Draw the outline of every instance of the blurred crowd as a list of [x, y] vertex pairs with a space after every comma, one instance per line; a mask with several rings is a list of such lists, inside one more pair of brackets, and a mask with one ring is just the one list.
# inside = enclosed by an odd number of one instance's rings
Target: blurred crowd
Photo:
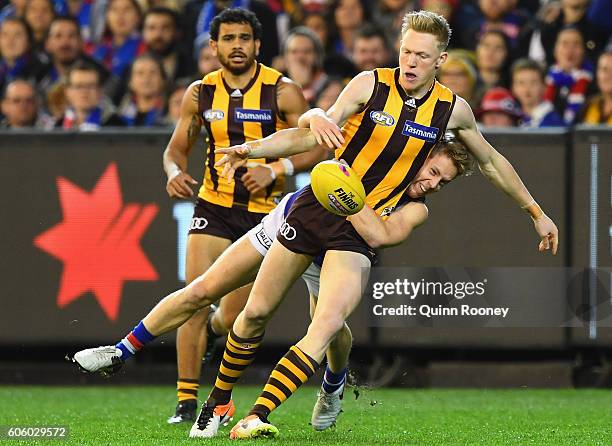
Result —
[[448, 60], [439, 70], [438, 79], [471, 104], [482, 126], [515, 126], [530, 127], [567, 126], [579, 123], [612, 125], [612, 0], [476, 0], [460, 2], [456, 0], [70, 0], [0, 0], [0, 59], [1, 127], [79, 130], [93, 130], [106, 126], [138, 127], [175, 125], [179, 113], [182, 95], [189, 83], [220, 67], [210, 48], [208, 31], [213, 17], [225, 7], [243, 7], [254, 11], [265, 29], [258, 61], [280, 70], [302, 87], [309, 105], [328, 109], [350, 78], [363, 70], [396, 66], [402, 17], [410, 10], [427, 9], [445, 16], [453, 29]]

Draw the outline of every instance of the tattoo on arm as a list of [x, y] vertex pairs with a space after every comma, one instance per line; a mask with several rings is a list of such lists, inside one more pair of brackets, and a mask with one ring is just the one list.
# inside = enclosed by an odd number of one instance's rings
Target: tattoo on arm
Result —
[[192, 97], [193, 101], [197, 104], [199, 104], [199, 99], [201, 84], [197, 84], [199, 85], [195, 85], [192, 91]]
[[194, 146], [193, 145], [196, 141], [200, 133], [200, 126], [201, 128], [200, 122], [197, 116], [193, 115], [190, 124], [187, 131], [188, 142], [190, 147]]

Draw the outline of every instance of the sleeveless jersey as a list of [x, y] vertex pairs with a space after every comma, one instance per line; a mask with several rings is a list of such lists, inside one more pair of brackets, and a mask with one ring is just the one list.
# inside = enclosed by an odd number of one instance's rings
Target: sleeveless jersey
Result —
[[[257, 64], [256, 73], [244, 89], [231, 89], [223, 78], [221, 70], [210, 73], [203, 78], [199, 98], [199, 112], [207, 132], [208, 149], [205, 164], [204, 180], [199, 192], [199, 197], [206, 201], [225, 207], [239, 207], [255, 213], [267, 213], [275, 207], [275, 199], [283, 194], [284, 178], [280, 176], [264, 190], [251, 195], [240, 179], [248, 170], [244, 167], [237, 169], [234, 180], [230, 183], [221, 175], [222, 169], [213, 166], [223, 155], [215, 155], [214, 150], [218, 148], [224, 148], [263, 138], [289, 126], [279, 114], [276, 98], [278, 84], [282, 77], [281, 73], [262, 64]], [[255, 163], [270, 163], [277, 159], [261, 159], [248, 160]]]
[[349, 118], [343, 127], [345, 142], [336, 152], [336, 159], [343, 159], [352, 167], [362, 180], [366, 194], [366, 203], [379, 213], [387, 214], [397, 206], [410, 183], [424, 163], [431, 149], [444, 135], [456, 98], [450, 89], [435, 81], [430, 89], [423, 98], [417, 99], [409, 97], [399, 83], [400, 68], [379, 68], [374, 70], [375, 80], [374, 91], [363, 111]]

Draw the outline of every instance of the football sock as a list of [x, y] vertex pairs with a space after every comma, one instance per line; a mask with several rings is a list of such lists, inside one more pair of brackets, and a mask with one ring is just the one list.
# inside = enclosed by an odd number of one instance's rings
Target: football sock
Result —
[[263, 338], [263, 335], [251, 338], [240, 338], [231, 330], [228, 335], [223, 357], [213, 389], [207, 401], [216, 404], [224, 404], [228, 403], [231, 397], [231, 393], [234, 385], [247, 367], [252, 363]]
[[347, 368], [344, 368], [341, 372], [337, 373], [332, 372], [328, 364], [325, 371], [322, 387], [326, 393], [332, 393], [340, 388], [344, 383], [346, 379]]
[[129, 334], [114, 346], [122, 351], [121, 358], [124, 361], [133, 356], [136, 352], [140, 350], [148, 343], [155, 339], [155, 338], [145, 327], [142, 320]]
[[279, 406], [288, 398], [304, 383], [312, 376], [319, 365], [316, 361], [306, 354], [296, 346], [292, 346], [285, 356], [281, 359], [272, 372], [262, 392], [248, 415], [256, 415], [263, 420], [267, 420], [268, 415]]
[[177, 394], [179, 403], [188, 400], [197, 400], [199, 385], [199, 381], [196, 379], [180, 378], [179, 376], [177, 383]]

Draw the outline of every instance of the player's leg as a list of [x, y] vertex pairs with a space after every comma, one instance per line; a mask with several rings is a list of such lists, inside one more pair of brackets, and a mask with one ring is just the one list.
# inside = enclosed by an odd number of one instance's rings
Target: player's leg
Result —
[[[334, 425], [339, 415], [342, 411], [342, 402], [348, 367], [348, 361], [353, 340], [351, 331], [346, 321], [342, 328], [337, 334], [331, 343], [326, 353], [327, 363], [322, 385], [317, 394], [317, 399], [311, 417], [311, 425], [314, 429], [319, 431], [324, 430]], [[310, 310], [311, 318], [313, 317], [318, 296], [310, 294]], [[309, 290], [313, 288], [309, 283]], [[318, 282], [316, 289], [318, 295]]]
[[273, 371], [260, 396], [247, 417], [234, 426], [230, 434], [230, 438], [250, 438], [265, 435], [273, 435], [278, 433], [277, 429], [267, 422], [267, 416], [296, 391], [298, 387], [311, 377], [322, 360], [331, 342], [344, 325], [344, 321], [351, 313], [360, 301], [362, 290], [365, 285], [370, 265], [370, 261], [365, 255], [347, 251], [327, 251], [321, 273], [321, 287], [317, 306], [307, 333], [279, 362]]
[[[195, 418], [198, 402], [199, 379], [201, 370], [201, 360], [207, 342], [207, 334], [204, 328], [208, 318], [209, 307], [205, 307], [196, 312], [191, 318], [178, 328], [176, 338], [177, 370], [177, 392], [178, 402], [173, 416], [168, 419], [168, 423], [192, 422]], [[186, 276], [186, 284], [188, 285], [207, 270], [221, 254], [231, 244], [230, 240], [206, 234], [192, 233], [188, 235], [185, 270]]]
[[252, 362], [262, 340], [266, 324], [295, 280], [303, 273], [312, 260], [309, 256], [294, 253], [275, 241], [264, 259], [244, 309], [238, 316], [228, 337], [224, 353], [215, 384], [195, 423], [190, 432], [190, 437], [212, 437], [216, 435], [221, 424], [228, 419], [227, 412], [233, 409], [231, 394], [233, 387], [244, 371]]
[[91, 372], [112, 373], [127, 359], [132, 356], [145, 345], [156, 337], [178, 327], [191, 317], [195, 312], [217, 300], [231, 291], [251, 282], [256, 274], [262, 259], [262, 255], [254, 249], [251, 243], [244, 237], [231, 247], [203, 274], [184, 288], [172, 293], [161, 300], [137, 326], [134, 330], [114, 346], [101, 347], [83, 350], [74, 355], [74, 360], [84, 371]]

